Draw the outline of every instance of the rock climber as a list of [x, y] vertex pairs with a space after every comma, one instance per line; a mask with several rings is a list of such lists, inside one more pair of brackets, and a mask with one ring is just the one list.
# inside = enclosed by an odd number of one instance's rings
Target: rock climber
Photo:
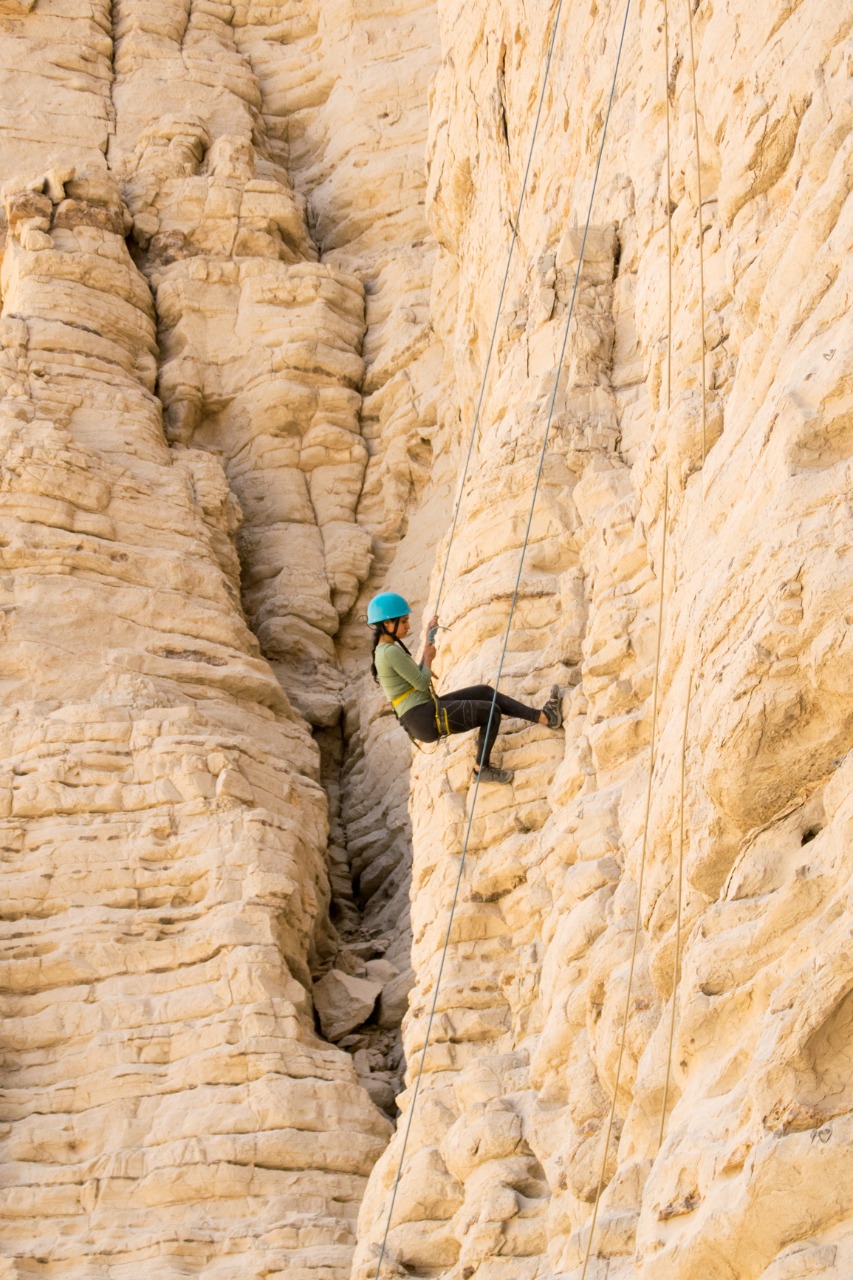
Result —
[[527, 706], [499, 692], [495, 698], [494, 689], [485, 683], [439, 695], [433, 690], [431, 665], [434, 659], [438, 617], [433, 617], [429, 624], [427, 641], [420, 664], [416, 663], [403, 641], [409, 633], [411, 608], [405, 598], [395, 592], [384, 592], [373, 598], [368, 608], [368, 623], [374, 627], [372, 673], [410, 737], [418, 743], [432, 743], [445, 736], [479, 728], [477, 760], [472, 773], [483, 782], [510, 783], [513, 775], [511, 771], [495, 767], [490, 762], [491, 751], [498, 735], [502, 714], [556, 729], [562, 725], [560, 686], [552, 686], [549, 698], [541, 710]]

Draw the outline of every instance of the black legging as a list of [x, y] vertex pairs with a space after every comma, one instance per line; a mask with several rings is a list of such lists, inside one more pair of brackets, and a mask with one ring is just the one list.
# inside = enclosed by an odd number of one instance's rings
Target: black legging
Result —
[[451, 734], [461, 733], [479, 727], [477, 754], [477, 764], [489, 765], [491, 752], [499, 731], [502, 714], [538, 724], [541, 711], [525, 705], [498, 691], [493, 712], [492, 707], [494, 691], [490, 685], [476, 685], [439, 696], [438, 701], [442, 728], [440, 733], [436, 723], [436, 708], [432, 701], [414, 707], [401, 716], [401, 721], [412, 738], [425, 743], [434, 742], [445, 735], [445, 722]]

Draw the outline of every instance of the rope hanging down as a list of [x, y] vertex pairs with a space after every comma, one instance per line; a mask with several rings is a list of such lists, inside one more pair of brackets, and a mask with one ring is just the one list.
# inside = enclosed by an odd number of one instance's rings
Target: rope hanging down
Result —
[[672, 991], [672, 1002], [665, 1083], [661, 1109], [658, 1149], [662, 1146], [665, 1128], [676, 1022], [677, 997], [680, 972], [680, 949], [682, 922], [683, 890], [684, 830], [686, 754], [687, 735], [692, 687], [692, 672], [688, 680], [682, 738], [681, 755], [679, 820], [679, 850], [678, 854], [676, 931], [673, 964]]
[[[668, 472], [665, 485], [661, 575], [653, 700], [653, 718], [647, 791], [632, 951], [622, 1024], [619, 1055], [600, 1173], [581, 1277], [586, 1280], [588, 1266], [603, 1186], [610, 1139], [615, 1112], [625, 1044], [641, 915], [643, 882], [646, 856], [652, 785], [654, 770], [661, 640], [662, 631], [668, 504]], [[663, 1138], [675, 1027], [677, 988], [680, 965], [680, 945], [683, 881], [684, 803], [687, 731], [692, 687], [692, 673], [688, 685], [682, 740], [680, 818], [676, 941], [669, 1045], [666, 1077], [659, 1132], [659, 1148]], [[704, 312], [704, 255], [702, 233], [702, 201], [700, 152], [693, 30], [692, 0], [687, 0], [688, 9], [693, 97], [694, 127], [698, 196], [698, 221], [700, 268], [700, 326], [702, 349], [702, 415], [703, 464], [706, 456], [707, 381]], [[672, 295], [672, 259], [670, 178], [671, 170], [670, 145], [668, 8], [664, 0], [664, 25], [666, 66], [667, 172], [668, 264], [669, 321], [668, 338], [667, 409], [671, 407]]]
[[[673, 297], [672, 279], [673, 275], [672, 235], [671, 160], [670, 58], [669, 39], [668, 0], [663, 0], [664, 14], [664, 87], [666, 126], [666, 192], [668, 283], [667, 372], [666, 395], [667, 427], [671, 410], [672, 325], [673, 321], [672, 301]], [[687, 718], [685, 714], [684, 739], [682, 753], [682, 782], [681, 843], [679, 851], [678, 920], [676, 948], [675, 975], [673, 981], [673, 1008], [665, 1086], [660, 1118], [659, 1149], [663, 1141], [670, 1076], [672, 1047], [674, 1036], [677, 974], [679, 963], [678, 951], [680, 938], [683, 849], [683, 805]]]
[[615, 1115], [625, 1046], [641, 920], [642, 899], [655, 759], [660, 667], [666, 560], [669, 483], [667, 471], [665, 481], [656, 651], [652, 703], [652, 720], [649, 765], [637, 891], [637, 897], [631, 953], [615, 1079], [604, 1144], [600, 1171], [581, 1276], [581, 1280], [585, 1280], [587, 1271], [605, 1177], [608, 1153]]
[[673, 316], [673, 279], [672, 216], [673, 210], [671, 192], [671, 116], [669, 82], [670, 69], [669, 42], [668, 1], [664, 0], [664, 38], [665, 72], [664, 82], [666, 117], [666, 195], [668, 282], [667, 303], [667, 363], [666, 398], [667, 414], [671, 413], [672, 391], [672, 338]]
[[[691, 671], [688, 681], [682, 737], [679, 818], [679, 843], [677, 877], [676, 935], [673, 961], [672, 996], [665, 1082], [661, 1107], [658, 1148], [662, 1146], [665, 1131], [676, 1023], [678, 990], [680, 975], [683, 891], [685, 781], [687, 736], [693, 679]], [[695, 153], [696, 159], [697, 181], [700, 288], [700, 314], [699, 318], [702, 356], [702, 415], [703, 464], [706, 457], [706, 434], [707, 400], [704, 271], [704, 246], [702, 224], [702, 200], [701, 163], [693, 27], [693, 0], [688, 0], [688, 24], [691, 64]], [[667, 148], [668, 182], [670, 167], [669, 105], [668, 88], [669, 66], [668, 33], [668, 2], [664, 0], [664, 26], [666, 42], [667, 77]], [[669, 204], [670, 246], [670, 299], [672, 267], [671, 244], [671, 204]]]
[[[503, 670], [514, 613], [517, 603], [521, 580], [559, 387], [560, 376], [565, 358], [570, 328], [577, 296], [609, 122], [612, 110], [632, 0], [626, 0], [611, 86], [603, 125], [574, 282], [561, 344], [524, 538], [498, 666], [486, 735], [487, 740], [495, 710], [498, 687]], [[475, 782], [455, 886], [425, 1034], [425, 1038], [410, 1104], [399, 1163], [392, 1190], [384, 1232], [374, 1279], [379, 1280], [413, 1119], [420, 1088], [444, 968], [470, 840], [480, 783], [479, 773]]]
[[449, 564], [450, 555], [456, 531], [466, 481], [480, 418], [511, 266], [518, 234], [519, 222], [526, 195], [535, 144], [539, 128], [554, 49], [564, 0], [559, 0], [556, 11], [545, 66], [542, 85], [516, 214], [512, 224], [512, 235], [488, 350], [462, 474], [460, 478], [448, 544], [433, 613], [438, 614]]
[[702, 455], [703, 467], [706, 460], [707, 450], [707, 390], [704, 269], [703, 212], [700, 144], [696, 82], [696, 69], [693, 32], [693, 0], [687, 0], [689, 41], [691, 66], [697, 189], [697, 208], [700, 296], [700, 322], [702, 365], [702, 394], [701, 407]]

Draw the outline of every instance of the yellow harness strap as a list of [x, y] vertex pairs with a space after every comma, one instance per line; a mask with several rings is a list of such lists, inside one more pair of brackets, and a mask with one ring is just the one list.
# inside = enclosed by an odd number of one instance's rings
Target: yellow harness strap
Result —
[[[440, 707], [437, 696], [431, 685], [429, 691], [435, 707], [436, 728], [440, 734], [450, 735], [450, 730], [447, 710]], [[410, 687], [407, 691], [391, 700], [391, 705], [395, 708], [410, 696], [417, 689]], [[443, 715], [444, 724], [442, 727], [442, 711]]]

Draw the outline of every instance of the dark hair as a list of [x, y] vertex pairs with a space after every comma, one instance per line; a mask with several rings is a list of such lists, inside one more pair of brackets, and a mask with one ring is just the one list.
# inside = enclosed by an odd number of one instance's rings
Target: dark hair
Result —
[[397, 625], [401, 618], [386, 620], [393, 624], [393, 631], [389, 632], [386, 629], [386, 622], [382, 621], [374, 625], [371, 666], [371, 672], [376, 683], [378, 683], [378, 674], [375, 661], [376, 650], [384, 635], [392, 635], [394, 642], [402, 648], [405, 652], [411, 656], [407, 647], [397, 635], [396, 632]]

